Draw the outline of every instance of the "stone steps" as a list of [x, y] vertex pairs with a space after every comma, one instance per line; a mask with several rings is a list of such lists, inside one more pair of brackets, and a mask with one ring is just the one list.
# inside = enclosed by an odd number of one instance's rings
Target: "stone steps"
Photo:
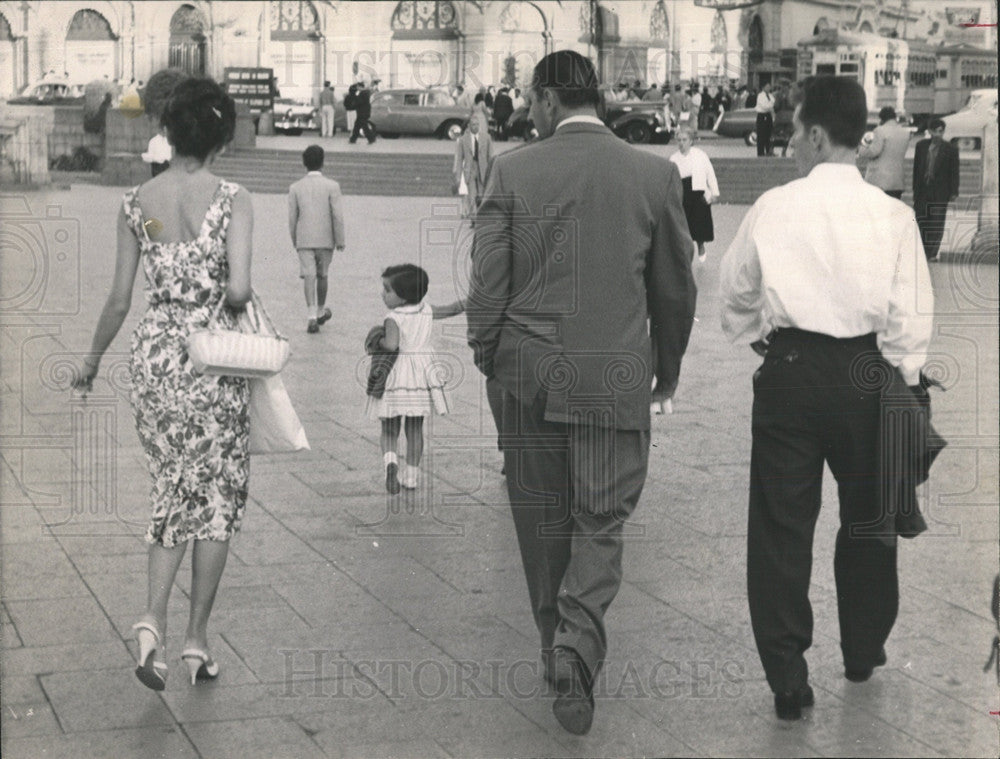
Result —
[[[331, 154], [327, 173], [339, 182], [344, 193], [350, 195], [424, 196], [440, 197], [452, 195], [452, 156], [433, 154], [394, 154], [369, 152], [364, 154], [344, 153]], [[243, 185], [255, 193], [286, 193], [289, 185], [303, 176], [300, 153], [292, 151], [270, 150], [230, 151], [215, 161], [214, 169], [218, 174]], [[793, 180], [797, 176], [794, 159], [777, 157], [772, 159], [742, 158], [717, 158], [713, 160], [724, 203], [751, 204], [766, 190]], [[979, 193], [981, 170], [978, 161], [962, 160], [960, 183], [963, 197], [968, 200]], [[908, 166], [906, 179], [907, 187], [910, 181], [910, 170]]]

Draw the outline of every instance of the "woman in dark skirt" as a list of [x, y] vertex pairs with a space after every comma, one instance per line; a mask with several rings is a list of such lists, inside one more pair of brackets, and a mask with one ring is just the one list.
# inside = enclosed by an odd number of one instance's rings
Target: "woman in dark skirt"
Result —
[[705, 244], [714, 240], [714, 228], [710, 205], [719, 198], [719, 190], [713, 167], [707, 155], [701, 149], [693, 147], [694, 137], [693, 131], [688, 127], [681, 127], [677, 133], [678, 152], [670, 156], [670, 160], [677, 165], [683, 184], [683, 205], [691, 237], [697, 243], [698, 262], [704, 262], [706, 257]]

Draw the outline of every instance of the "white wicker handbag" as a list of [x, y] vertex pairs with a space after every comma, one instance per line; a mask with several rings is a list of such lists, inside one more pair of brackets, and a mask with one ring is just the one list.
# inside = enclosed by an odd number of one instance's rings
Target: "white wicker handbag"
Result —
[[252, 293], [251, 300], [237, 320], [237, 330], [220, 327], [218, 320], [225, 299], [222, 298], [205, 328], [193, 331], [188, 337], [188, 352], [195, 369], [203, 374], [250, 377], [267, 377], [278, 373], [287, 362], [290, 356], [289, 340], [278, 333], [267, 312], [256, 293]]

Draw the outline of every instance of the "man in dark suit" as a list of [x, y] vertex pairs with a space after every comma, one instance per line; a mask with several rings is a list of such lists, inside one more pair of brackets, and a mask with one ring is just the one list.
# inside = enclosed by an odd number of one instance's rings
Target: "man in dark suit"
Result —
[[362, 84], [358, 84], [353, 101], [356, 113], [356, 118], [353, 130], [349, 138], [349, 143], [356, 143], [358, 136], [363, 132], [369, 144], [376, 142], [376, 137], [370, 122], [371, 112], [371, 91]]
[[496, 125], [496, 132], [498, 141], [507, 141], [506, 126], [506, 122], [512, 114], [514, 110], [514, 106], [507, 87], [503, 87], [499, 91], [494, 100], [493, 111], [493, 115]]
[[957, 149], [949, 143], [944, 141], [945, 123], [939, 119], [933, 119], [929, 124], [928, 130], [931, 136], [917, 143], [914, 156], [913, 179], [914, 208], [926, 256], [929, 261], [937, 261], [943, 233], [948, 204], [956, 200], [959, 192], [959, 158]]
[[[673, 392], [692, 325], [696, 293], [689, 262], [691, 243], [684, 215], [680, 175], [669, 161], [623, 144], [596, 116], [601, 94], [592, 62], [574, 51], [564, 50], [549, 54], [536, 65], [529, 94], [530, 114], [543, 140], [495, 157], [477, 217], [468, 303], [469, 341], [479, 370], [503, 389], [502, 434], [509, 499], [547, 674], [557, 696], [552, 709], [563, 728], [578, 735], [588, 732], [593, 718], [592, 684], [607, 651], [604, 616], [622, 581], [623, 525], [637, 504], [646, 477], [650, 437], [650, 402], [665, 400]], [[650, 330], [657, 349], [655, 366], [651, 353]]]

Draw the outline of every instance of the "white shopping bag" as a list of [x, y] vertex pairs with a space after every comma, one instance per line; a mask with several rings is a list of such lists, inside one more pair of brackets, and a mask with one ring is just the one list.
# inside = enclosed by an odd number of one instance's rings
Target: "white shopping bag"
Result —
[[306, 435], [279, 374], [267, 377], [250, 379], [249, 436], [249, 450], [250, 454], [291, 452], [310, 449]]
[[465, 179], [464, 174], [460, 178], [458, 193], [460, 196], [464, 196], [468, 195], [468, 187]]

